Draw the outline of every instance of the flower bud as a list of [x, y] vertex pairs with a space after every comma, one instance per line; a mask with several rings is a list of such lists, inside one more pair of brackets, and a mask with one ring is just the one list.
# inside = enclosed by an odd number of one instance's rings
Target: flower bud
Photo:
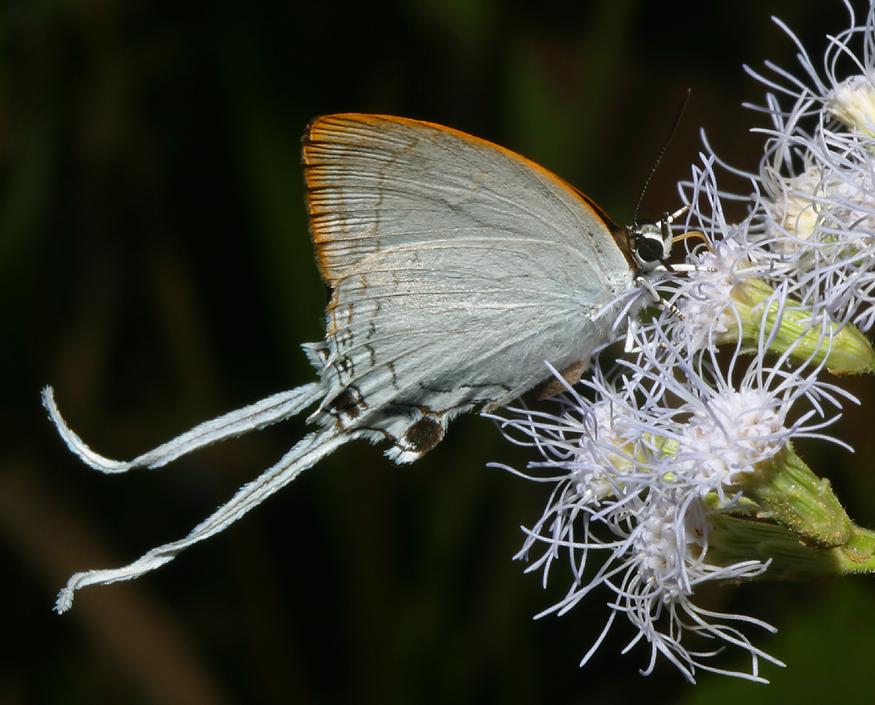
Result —
[[[812, 313], [798, 302], [776, 290], [762, 279], [743, 279], [734, 286], [731, 294], [741, 326], [741, 339], [744, 344], [758, 347], [761, 341], [766, 343], [769, 350], [778, 354], [788, 354], [796, 361], [823, 364], [833, 374], [857, 374], [875, 371], [875, 352], [866, 336], [852, 324], [842, 325], [823, 316], [820, 321], [812, 318]], [[729, 327], [720, 337], [719, 342], [733, 342], [738, 338], [737, 325]]]

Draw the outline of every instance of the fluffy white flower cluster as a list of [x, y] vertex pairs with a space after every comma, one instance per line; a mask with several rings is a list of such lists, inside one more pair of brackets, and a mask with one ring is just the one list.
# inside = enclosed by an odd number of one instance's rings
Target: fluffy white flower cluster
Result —
[[581, 663], [586, 663], [619, 614], [625, 614], [638, 631], [629, 647], [643, 638], [650, 644], [651, 659], [643, 673], [651, 672], [658, 654], [664, 654], [691, 682], [697, 669], [726, 673], [704, 660], [715, 651], [691, 652], [681, 641], [686, 630], [744, 648], [751, 656], [751, 672], [734, 673], [760, 681], [758, 658], [780, 663], [753, 646], [732, 622], [744, 622], [770, 628], [761, 621], [737, 614], [717, 614], [698, 608], [691, 599], [701, 583], [759, 577], [766, 569], [768, 561], [757, 558], [727, 564], [710, 559], [711, 516], [750, 511], [743, 491], [745, 477], [786, 448], [793, 438], [816, 435], [835, 418], [843, 393], [812, 374], [802, 375], [779, 364], [766, 364], [764, 356], [734, 355], [725, 360], [715, 354], [692, 356], [663, 336], [656, 345], [644, 347], [635, 362], [622, 361], [609, 379], [599, 366], [581, 385], [556, 400], [560, 408], [553, 413], [514, 407], [499, 424], [511, 442], [536, 448], [542, 458], [529, 464], [525, 478], [555, 485], [543, 515], [526, 533], [526, 540], [517, 558], [531, 560], [529, 570], [542, 570], [545, 586], [553, 564], [565, 557], [573, 580], [565, 597], [541, 615], [566, 612], [595, 588], [604, 587], [614, 594], [609, 622]]
[[[715, 614], [693, 604], [695, 593], [704, 583], [770, 577], [775, 567], [770, 555], [728, 551], [721, 532], [726, 526], [767, 528], [825, 550], [843, 546], [850, 523], [837, 503], [835, 532], [820, 532], [813, 520], [781, 509], [783, 484], [769, 485], [779, 467], [801, 466], [790, 441], [801, 436], [830, 438], [822, 433], [852, 396], [824, 380], [824, 370], [849, 373], [872, 372], [872, 349], [861, 332], [875, 325], [875, 6], [873, 1], [863, 24], [856, 23], [850, 3], [851, 27], [831, 39], [823, 76], [788, 27], [778, 23], [798, 46], [803, 78], [768, 63], [773, 79], [747, 69], [769, 88], [764, 110], [772, 122], [758, 173], [746, 174], [753, 192], [742, 196], [718, 191], [714, 155], [706, 156], [680, 191], [691, 209], [677, 239], [686, 243], [686, 263], [695, 271], [657, 283], [665, 304], [634, 331], [634, 358], [607, 362], [604, 353], [589, 378], [565, 392], [553, 413], [515, 407], [497, 420], [508, 440], [535, 448], [540, 456], [522, 476], [554, 486], [544, 514], [529, 528], [518, 558], [530, 561], [529, 571], [542, 570], [545, 587], [557, 564], [567, 564], [572, 584], [563, 598], [541, 614], [564, 613], [598, 588], [611, 594], [609, 620], [581, 662], [586, 663], [620, 614], [630, 620], [636, 632], [624, 652], [643, 640], [650, 646], [649, 673], [661, 653], [692, 682], [698, 669], [760, 680], [759, 659], [781, 663], [754, 646], [740, 629], [745, 624], [771, 629], [765, 622], [738, 614]], [[728, 645], [749, 653], [749, 670], [720, 670], [710, 659]], [[744, 199], [749, 216], [737, 224], [726, 220], [721, 201]]]
[[809, 304], [827, 309], [838, 320], [850, 320], [864, 331], [875, 325], [875, 266], [875, 137], [875, 21], [871, 7], [864, 21], [858, 25], [851, 4], [846, 1], [851, 27], [830, 38], [821, 70], [789, 28], [778, 22], [797, 47], [801, 77], [767, 63], [768, 74], [746, 69], [771, 90], [764, 106], [751, 106], [769, 115], [773, 127], [759, 131], [767, 136], [765, 154], [753, 179], [759, 193], [757, 232], [774, 242], [772, 249], [778, 255], [787, 255], [793, 266], [790, 273]]

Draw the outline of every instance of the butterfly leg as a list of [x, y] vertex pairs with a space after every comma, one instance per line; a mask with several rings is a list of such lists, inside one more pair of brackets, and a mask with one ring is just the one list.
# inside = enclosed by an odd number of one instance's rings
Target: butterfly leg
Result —
[[684, 316], [674, 304], [665, 302], [660, 296], [658, 292], [650, 280], [644, 276], [638, 276], [635, 283], [646, 290], [650, 295], [653, 301], [658, 307], [667, 309], [671, 313], [683, 321]]

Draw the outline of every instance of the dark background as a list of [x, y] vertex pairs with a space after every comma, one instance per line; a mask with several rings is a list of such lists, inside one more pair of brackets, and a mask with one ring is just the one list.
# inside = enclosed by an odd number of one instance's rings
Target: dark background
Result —
[[[227, 531], [138, 582], [83, 590], [72, 612], [59, 618], [50, 611], [57, 590], [73, 570], [124, 565], [150, 547], [179, 537], [289, 448], [305, 432], [300, 420], [199, 452], [163, 470], [110, 478], [88, 470], [65, 451], [39, 405], [39, 387], [51, 381], [65, 416], [85, 440], [112, 457], [131, 457], [206, 418], [313, 379], [297, 343], [321, 339], [325, 293], [312, 259], [302, 198], [298, 140], [308, 120], [322, 113], [351, 110], [392, 113], [445, 123], [519, 150], [583, 188], [622, 222], [627, 220], [687, 86], [694, 94], [679, 134], [646, 199], [645, 215], [676, 207], [675, 182], [688, 174], [704, 125], [720, 153], [742, 167], [755, 168], [760, 142], [746, 131], [763, 120], [739, 106], [763, 93], [741, 70], [741, 62], [792, 64], [794, 47], [768, 19], [773, 13], [788, 21], [818, 56], [826, 33], [847, 26], [840, 1], [641, 2], [622, 0], [557, 4], [463, 0], [277, 3], [5, 2], [0, 11], [0, 429], [0, 554], [3, 581], [0, 703], [546, 703], [681, 702], [870, 702], [875, 630], [875, 583], [862, 577], [818, 584], [754, 585], [720, 589], [702, 598], [711, 606], [761, 617], [781, 628], [777, 637], [750, 632], [757, 644], [788, 663], [788, 670], [766, 667], [768, 688], [703, 674], [693, 689], [666, 663], [648, 680], [638, 675], [646, 650], [618, 655], [631, 631], [622, 622], [586, 669], [576, 667], [608, 614], [598, 594], [564, 618], [530, 619], [562, 594], [564, 575], [547, 592], [511, 558], [546, 499], [546, 489], [483, 466], [492, 459], [523, 465], [488, 422], [473, 416], [456, 421], [442, 446], [412, 467], [395, 468], [369, 445], [345, 447]], [[858, 448], [855, 457], [820, 443], [802, 447], [813, 468], [832, 479], [858, 522], [875, 525], [871, 383], [847, 381], [869, 403], [849, 410], [839, 434]], [[745, 668], [731, 653], [715, 664]]]

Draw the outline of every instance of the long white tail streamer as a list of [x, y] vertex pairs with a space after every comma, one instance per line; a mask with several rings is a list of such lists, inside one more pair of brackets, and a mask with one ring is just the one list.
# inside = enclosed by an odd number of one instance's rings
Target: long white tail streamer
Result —
[[138, 559], [126, 566], [117, 569], [93, 570], [77, 573], [71, 576], [66, 585], [59, 593], [54, 610], [60, 615], [72, 606], [75, 591], [87, 585], [104, 584], [137, 578], [169, 562], [185, 549], [223, 530], [255, 506], [296, 478], [301, 472], [309, 468], [344, 443], [357, 438], [360, 434], [339, 431], [331, 428], [306, 436], [297, 444], [276, 464], [264, 472], [255, 480], [242, 486], [232, 498], [190, 532], [185, 538], [151, 549]]
[[[232, 498], [196, 527], [184, 538], [152, 549], [129, 565], [116, 569], [86, 571], [74, 574], [58, 595], [55, 609], [60, 615], [71, 607], [75, 591], [87, 585], [104, 584], [136, 578], [165, 564], [191, 545], [218, 533], [342, 444], [363, 435], [348, 431], [342, 432], [332, 427], [306, 436], [279, 461], [253, 481], [242, 486]], [[42, 399], [51, 419], [68, 448], [90, 467], [105, 473], [122, 473], [135, 468], [158, 468], [186, 454], [210, 444], [279, 422], [299, 413], [325, 396], [325, 386], [317, 382], [277, 394], [199, 425], [150, 451], [128, 461], [111, 460], [93, 451], [68, 426], [58, 410], [51, 386], [43, 389]]]
[[107, 458], [91, 450], [65, 422], [56, 405], [52, 387], [48, 386], [43, 389], [42, 399], [52, 421], [68, 448], [86, 464], [94, 469], [106, 473], [121, 473], [140, 467], [155, 469], [199, 448], [280, 422], [297, 414], [326, 395], [321, 383], [313, 382], [288, 391], [275, 394], [260, 401], [203, 423], [165, 443], [129, 461], [118, 461]]

